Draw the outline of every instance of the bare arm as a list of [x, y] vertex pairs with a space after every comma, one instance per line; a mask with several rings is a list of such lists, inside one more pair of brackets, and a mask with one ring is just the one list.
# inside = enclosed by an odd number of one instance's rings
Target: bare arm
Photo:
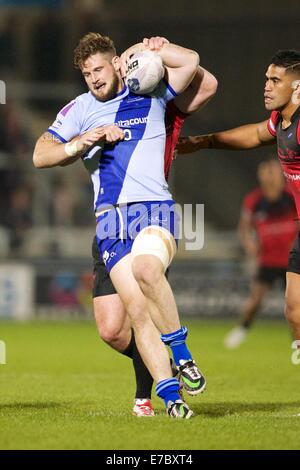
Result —
[[63, 143], [49, 132], [44, 133], [38, 140], [36, 144], [33, 156], [33, 163], [36, 168], [48, 168], [58, 166], [66, 166], [73, 163], [83, 155], [88, 149], [99, 141], [103, 141], [113, 143], [124, 138], [124, 132], [115, 125], [106, 125], [108, 126], [99, 127], [85, 133], [81, 136], [76, 137], [66, 144]]
[[189, 114], [195, 113], [203, 108], [216, 93], [218, 85], [217, 79], [209, 72], [203, 68], [199, 66], [195, 75], [192, 81], [185, 91], [182, 94], [175, 98], [175, 103], [178, 109], [184, 113]]
[[59, 139], [49, 132], [45, 132], [37, 141], [35, 147], [33, 157], [33, 163], [35, 168], [48, 168], [56, 166], [62, 166], [67, 165], [72, 163], [80, 157], [79, 153], [75, 158], [68, 156], [65, 150], [65, 145]]
[[197, 70], [199, 63], [199, 56], [195, 51], [170, 43], [164, 38], [153, 38], [149, 39], [145, 38], [144, 42], [133, 45], [123, 53], [121, 57], [122, 67], [122, 75], [124, 75], [125, 65], [127, 60], [132, 54], [149, 50], [153, 51], [160, 55], [166, 70], [166, 77], [168, 82], [177, 94], [181, 93], [185, 90], [192, 80]]
[[248, 255], [252, 256], [256, 256], [259, 250], [259, 246], [257, 241], [255, 237], [254, 230], [249, 216], [243, 213], [242, 212], [240, 219], [238, 227], [238, 232], [239, 238], [243, 248]]
[[203, 135], [197, 136], [180, 138], [177, 148], [178, 154], [192, 153], [200, 149], [208, 148], [225, 149], [237, 150], [250, 149], [265, 145], [273, 144], [276, 140], [269, 132], [267, 126], [268, 120], [254, 124], [249, 124], [229, 130], [207, 135]]
[[168, 82], [177, 94], [182, 93], [188, 86], [194, 77], [199, 63], [199, 57], [196, 52], [173, 44], [164, 44], [160, 51], [158, 53], [162, 58], [166, 71], [166, 77]]

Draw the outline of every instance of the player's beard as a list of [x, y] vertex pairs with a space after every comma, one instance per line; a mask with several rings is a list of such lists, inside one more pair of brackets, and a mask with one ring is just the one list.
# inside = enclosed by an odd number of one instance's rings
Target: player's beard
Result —
[[97, 94], [92, 90], [91, 89], [92, 94], [96, 97], [96, 99], [102, 102], [108, 101], [109, 100], [113, 98], [118, 92], [119, 82], [119, 78], [117, 74], [114, 74], [109, 85], [106, 83], [104, 89], [105, 87], [106, 91], [102, 92], [102, 90], [98, 91]]

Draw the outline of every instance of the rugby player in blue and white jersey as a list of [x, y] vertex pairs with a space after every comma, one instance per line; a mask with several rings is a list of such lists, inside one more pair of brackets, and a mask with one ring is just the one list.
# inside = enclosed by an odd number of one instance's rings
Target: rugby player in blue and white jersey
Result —
[[[164, 116], [166, 103], [184, 90], [192, 80], [198, 67], [199, 58], [196, 52], [171, 44], [164, 44], [159, 53], [166, 69], [166, 80], [150, 95], [136, 96], [129, 92], [121, 77], [121, 62], [110, 39], [91, 32], [81, 40], [75, 52], [75, 63], [81, 69], [90, 91], [78, 97], [61, 110], [53, 124], [37, 143], [33, 157], [35, 166], [41, 168], [67, 164], [80, 156], [90, 171], [95, 191], [94, 206], [97, 219], [97, 242], [110, 276], [131, 320], [138, 348], [145, 363], [157, 384], [156, 389], [158, 396], [162, 398], [171, 417], [190, 418], [193, 413], [180, 398], [178, 380], [173, 378], [165, 345], [170, 345], [176, 365], [190, 378], [191, 394], [197, 394], [204, 388], [205, 382], [186, 345], [187, 328], [181, 326], [173, 294], [164, 274], [176, 251], [176, 239], [178, 235], [178, 217], [164, 177], [164, 165], [165, 133]], [[131, 48], [131, 53], [147, 49], [146, 44], [140, 43]]]
[[[151, 400], [153, 379], [143, 362], [135, 343], [134, 332], [131, 327], [127, 313], [112, 283], [99, 251], [95, 236], [92, 249], [94, 268], [93, 302], [95, 318], [100, 337], [115, 350], [132, 359], [135, 374], [136, 386], [133, 413], [139, 417], [150, 417], [154, 415], [154, 411]], [[190, 115], [202, 109], [215, 94], [217, 89], [217, 80], [210, 72], [199, 66], [196, 74], [190, 84], [183, 93], [167, 104], [165, 117], [166, 133], [165, 164], [165, 175], [167, 180], [174, 156], [174, 150], [182, 127], [186, 118]], [[167, 39], [160, 37], [149, 38], [143, 39], [153, 51], [159, 50]], [[182, 382], [187, 388], [189, 394], [188, 384], [184, 383], [185, 375], [181, 375]], [[178, 374], [177, 370], [174, 366], [173, 373]]]

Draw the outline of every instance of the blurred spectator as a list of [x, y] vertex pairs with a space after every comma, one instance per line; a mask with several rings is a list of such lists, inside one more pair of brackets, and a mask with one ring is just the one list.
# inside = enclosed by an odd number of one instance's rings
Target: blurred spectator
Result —
[[51, 215], [50, 219], [53, 225], [57, 226], [66, 225], [72, 225], [73, 223], [75, 204], [74, 198], [71, 191], [67, 185], [63, 180], [58, 180], [54, 182], [53, 195], [51, 199], [50, 213]]
[[297, 216], [293, 196], [285, 182], [279, 161], [272, 159], [260, 162], [257, 172], [259, 187], [247, 194], [243, 202], [239, 225], [239, 234], [241, 242], [246, 254], [257, 261], [256, 273], [251, 283], [250, 292], [242, 309], [240, 325], [231, 330], [225, 339], [225, 346], [230, 349], [238, 348], [246, 338], [261, 304], [269, 291], [278, 279], [285, 288], [286, 270], [288, 265], [289, 253], [299, 228], [296, 222]]
[[88, 314], [92, 312], [93, 310], [93, 301], [92, 297], [93, 281], [93, 276], [92, 272], [88, 271], [89, 272], [85, 272], [81, 275], [77, 291], [77, 295], [78, 303], [82, 309], [83, 313]]
[[49, 292], [49, 298], [54, 305], [61, 307], [75, 307], [78, 305], [77, 298], [77, 288], [78, 280], [76, 276], [73, 272], [65, 271], [61, 271], [54, 277], [50, 285]]
[[9, 164], [10, 167], [15, 167], [20, 163], [24, 162], [25, 158], [27, 158], [28, 152], [31, 151], [31, 139], [29, 131], [24, 125], [17, 111], [17, 108], [11, 100], [7, 100], [6, 104], [0, 106], [0, 151], [7, 153], [12, 154]]
[[2, 14], [0, 22], [0, 65], [2, 74], [15, 68], [17, 55], [16, 47], [16, 32], [18, 19], [16, 15], [11, 14], [6, 16]]
[[5, 224], [10, 232], [10, 247], [13, 254], [17, 254], [21, 251], [22, 245], [26, 231], [32, 227], [31, 193], [29, 189], [23, 185], [13, 190], [10, 195], [10, 201], [6, 216]]
[[50, 9], [45, 11], [33, 29], [32, 40], [33, 41], [32, 46], [33, 59], [32, 70], [32, 79], [39, 81], [56, 81], [61, 79], [62, 65], [62, 48], [66, 40], [66, 29], [63, 24], [63, 17]]
[[26, 230], [32, 226], [31, 194], [24, 181], [25, 169], [28, 163], [28, 154], [30, 150], [30, 136], [21, 119], [13, 102], [9, 99], [6, 104], [0, 106], [0, 152], [1, 156], [0, 175], [0, 223], [8, 228], [11, 236], [10, 245], [13, 254], [17, 254], [21, 248], [24, 236]]

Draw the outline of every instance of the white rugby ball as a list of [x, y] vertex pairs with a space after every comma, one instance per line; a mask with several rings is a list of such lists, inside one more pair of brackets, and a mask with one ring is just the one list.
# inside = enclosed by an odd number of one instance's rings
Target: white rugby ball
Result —
[[145, 51], [134, 54], [129, 60], [127, 65], [126, 83], [131, 92], [138, 94], [149, 94], [157, 87], [164, 75], [165, 71], [161, 57], [156, 53], [152, 51]]

